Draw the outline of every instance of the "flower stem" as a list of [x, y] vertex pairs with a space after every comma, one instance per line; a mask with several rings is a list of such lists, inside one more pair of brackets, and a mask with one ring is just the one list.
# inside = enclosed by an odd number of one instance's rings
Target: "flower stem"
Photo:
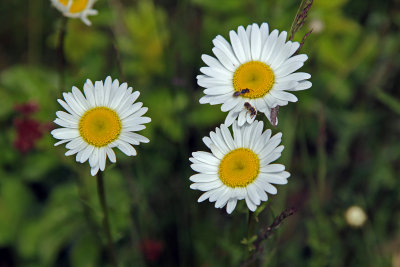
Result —
[[67, 28], [67, 26], [68, 18], [63, 16], [61, 19], [61, 24], [59, 32], [57, 50], [58, 63], [59, 81], [59, 87], [60, 91], [64, 91], [65, 83], [64, 71], [66, 63], [66, 61], [64, 51], [64, 45]]
[[[255, 229], [255, 214], [249, 210], [248, 215], [248, 227], [247, 240], [249, 241], [253, 238]], [[255, 252], [254, 250], [249, 247], [248, 248], [247, 259], [248, 261], [252, 257]], [[248, 265], [251, 266], [253, 265]]]
[[114, 247], [109, 224], [107, 208], [105, 191], [104, 189], [104, 185], [103, 176], [101, 171], [100, 170], [97, 174], [97, 187], [99, 198], [101, 205], [103, 213], [103, 227], [106, 234], [108, 246], [108, 250], [109, 256], [113, 266], [116, 267], [118, 266], [115, 253]]

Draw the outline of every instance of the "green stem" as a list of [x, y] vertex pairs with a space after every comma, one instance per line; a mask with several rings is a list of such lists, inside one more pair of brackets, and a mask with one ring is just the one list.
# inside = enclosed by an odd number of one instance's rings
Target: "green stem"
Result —
[[318, 187], [319, 199], [322, 200], [324, 199], [326, 187], [326, 178], [327, 168], [326, 166], [327, 158], [325, 145], [326, 141], [326, 121], [324, 108], [322, 108], [319, 112], [319, 134], [317, 142], [318, 167], [317, 173], [318, 175]]
[[109, 224], [107, 208], [105, 191], [104, 189], [104, 185], [103, 176], [101, 171], [100, 170], [97, 174], [97, 187], [99, 198], [101, 205], [103, 213], [103, 227], [106, 234], [108, 246], [108, 250], [109, 256], [113, 266], [116, 267], [118, 266], [115, 253], [114, 247]]
[[[248, 227], [247, 240], [250, 241], [254, 235], [255, 227], [255, 214], [249, 210], [248, 213]], [[247, 260], [249, 260], [255, 252], [256, 251], [251, 250], [249, 246], [247, 247], [248, 251], [247, 256]], [[253, 266], [254, 265], [249, 265], [249, 266]], [[254, 262], [252, 263], [254, 264]]]
[[67, 26], [68, 18], [67, 18], [63, 16], [61, 20], [61, 23], [58, 41], [57, 51], [58, 61], [59, 81], [59, 87], [60, 91], [64, 91], [65, 84], [65, 80], [64, 73], [66, 62], [65, 58], [64, 45], [67, 28]]

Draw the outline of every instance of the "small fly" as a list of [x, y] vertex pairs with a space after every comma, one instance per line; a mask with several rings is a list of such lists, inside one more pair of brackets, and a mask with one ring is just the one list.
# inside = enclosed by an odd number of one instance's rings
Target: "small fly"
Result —
[[246, 102], [245, 101], [244, 106], [250, 113], [251, 118], [255, 116], [256, 114], [257, 116], [257, 112], [256, 110], [250, 103]]
[[243, 89], [239, 91], [234, 92], [233, 95], [235, 97], [239, 97], [237, 96], [243, 95], [251, 91], [249, 90], [251, 89], [246, 88], [244, 89]]

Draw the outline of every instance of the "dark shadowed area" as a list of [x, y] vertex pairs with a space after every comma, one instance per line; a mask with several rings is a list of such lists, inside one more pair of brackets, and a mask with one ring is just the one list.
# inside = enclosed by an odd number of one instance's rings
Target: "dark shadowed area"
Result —
[[[221, 112], [220, 106], [200, 105], [199, 100], [203, 93], [195, 80], [203, 65], [201, 54], [212, 54], [212, 40], [218, 33], [228, 39], [229, 31], [254, 23], [268, 22], [270, 28], [289, 31], [301, 1], [293, 0], [272, 1], [268, 0], [98, 0], [94, 6], [99, 15], [88, 17], [93, 26], [88, 27], [78, 19], [67, 19], [46, 0], [15, 0], [0, 2], [0, 267], [24, 266], [28, 267], [65, 266], [84, 267], [111, 266], [107, 253], [106, 238], [101, 225], [102, 214], [96, 191], [96, 178], [91, 176], [89, 164], [76, 163], [74, 156], [65, 157], [65, 146], [54, 147], [55, 139], [50, 135], [56, 111], [62, 109], [56, 100], [75, 86], [81, 90], [86, 79], [103, 80], [110, 75], [140, 91], [140, 101], [149, 108], [147, 115], [153, 119], [141, 133], [150, 139], [150, 143], [136, 146], [137, 156], [129, 157], [118, 151], [116, 165], [108, 162], [104, 175], [111, 229], [119, 266], [240, 266], [248, 256], [247, 245], [241, 243], [248, 233], [248, 209], [242, 200], [231, 216], [207, 201], [197, 204], [201, 192], [190, 189], [189, 177], [195, 173], [190, 167], [189, 157], [193, 151], [207, 151], [201, 139], [223, 122], [227, 113]], [[300, 101], [279, 108], [279, 123], [275, 129], [262, 114], [258, 116], [274, 133], [283, 132], [282, 142], [285, 148], [278, 162], [284, 164], [291, 174], [288, 185], [279, 185], [277, 195], [271, 195], [254, 226], [269, 237], [260, 244], [262, 251], [253, 266], [400, 266], [400, 0], [316, 0], [309, 11], [307, 21], [293, 39], [300, 42], [305, 34], [313, 29], [300, 51], [310, 57], [300, 71], [311, 73], [313, 86], [309, 90], [294, 92]], [[278, 217], [285, 209], [296, 208], [295, 214], [276, 222]], [[363, 216], [364, 211], [367, 219], [361, 226], [355, 226]]]

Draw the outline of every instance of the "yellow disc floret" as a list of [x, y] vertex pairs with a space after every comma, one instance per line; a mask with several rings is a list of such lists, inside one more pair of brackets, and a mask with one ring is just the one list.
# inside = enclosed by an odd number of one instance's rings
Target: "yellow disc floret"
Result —
[[[70, 13], [78, 13], [83, 11], [87, 7], [89, 0], [73, 0], [69, 10]], [[69, 2], [69, 0], [59, 0], [59, 1], [62, 5], [67, 6]]]
[[258, 157], [252, 150], [245, 148], [239, 148], [227, 153], [221, 161], [219, 167], [219, 178], [225, 185], [233, 188], [238, 187], [245, 187], [256, 179], [259, 173], [260, 166]]
[[121, 132], [122, 127], [121, 122], [117, 113], [113, 110], [107, 107], [95, 107], [85, 112], [81, 118], [79, 122], [79, 131], [81, 136], [87, 143], [96, 147], [103, 147], [117, 139]]
[[253, 99], [262, 97], [268, 93], [272, 89], [275, 79], [274, 73], [269, 66], [262, 62], [258, 61], [251, 61], [241, 65], [236, 70], [233, 77], [233, 86], [236, 92], [239, 92], [244, 89], [249, 89], [249, 92], [241, 96], [243, 97]]

